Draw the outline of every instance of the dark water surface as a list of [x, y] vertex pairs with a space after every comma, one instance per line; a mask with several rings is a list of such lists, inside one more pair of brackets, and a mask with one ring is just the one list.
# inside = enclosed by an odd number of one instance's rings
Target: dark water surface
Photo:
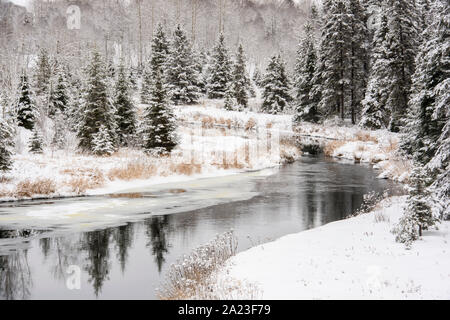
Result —
[[[250, 180], [251, 188], [258, 194], [249, 200], [226, 203], [193, 211], [162, 215], [154, 211], [152, 216], [142, 216], [141, 220], [126, 223], [113, 227], [100, 227], [95, 231], [58, 230], [58, 226], [52, 225], [50, 229], [12, 229], [0, 221], [0, 299], [155, 299], [155, 290], [163, 280], [168, 266], [181, 256], [190, 252], [194, 248], [209, 241], [217, 234], [233, 229], [239, 240], [239, 251], [244, 250], [254, 245], [272, 240], [284, 235], [315, 227], [341, 219], [354, 212], [361, 205], [364, 194], [370, 191], [380, 192], [387, 189], [398, 189], [397, 185], [389, 181], [376, 179], [377, 172], [367, 166], [339, 163], [323, 158], [304, 157], [301, 161], [283, 167], [272, 176]], [[69, 290], [66, 284], [71, 272], [70, 266], [77, 266], [81, 271], [81, 289]], [[240, 191], [241, 184], [235, 181], [229, 187]], [[0, 216], [8, 214], [8, 207], [3, 207]], [[88, 199], [80, 201], [93, 201]]]

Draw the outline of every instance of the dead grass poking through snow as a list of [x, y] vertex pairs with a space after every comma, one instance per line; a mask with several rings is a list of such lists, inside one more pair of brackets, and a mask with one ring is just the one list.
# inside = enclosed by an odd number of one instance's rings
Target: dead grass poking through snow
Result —
[[129, 163], [122, 167], [114, 168], [109, 171], [107, 175], [109, 179], [113, 181], [117, 179], [121, 180], [128, 181], [139, 179], [147, 179], [156, 175], [157, 171], [157, 166], [146, 162], [134, 161]]
[[324, 148], [324, 153], [325, 155], [330, 157], [333, 156], [335, 150], [346, 144], [346, 141], [338, 140], [334, 140], [327, 143]]
[[248, 131], [255, 130], [257, 126], [257, 123], [255, 119], [254, 118], [250, 118], [246, 123], [245, 126], [245, 130]]
[[40, 180], [33, 181], [27, 180], [19, 182], [15, 190], [14, 195], [19, 196], [17, 197], [24, 198], [31, 197], [34, 195], [48, 195], [52, 194], [56, 192], [56, 185], [54, 181], [50, 179], [38, 179]]
[[170, 266], [164, 285], [157, 292], [160, 299], [165, 300], [200, 299], [210, 295], [215, 284], [214, 283], [211, 276], [223, 266], [227, 260], [236, 254], [237, 246], [237, 239], [232, 231], [219, 235], [208, 243], [199, 247]]
[[357, 141], [370, 142], [378, 143], [378, 139], [376, 137], [370, 136], [372, 135], [368, 132], [358, 131], [355, 135], [355, 137]]

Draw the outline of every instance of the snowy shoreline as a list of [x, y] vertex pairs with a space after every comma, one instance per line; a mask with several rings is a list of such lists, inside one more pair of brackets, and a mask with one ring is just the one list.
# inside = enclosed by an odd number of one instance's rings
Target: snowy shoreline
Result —
[[[450, 221], [443, 221], [439, 226], [439, 230], [427, 230], [419, 241], [415, 242], [410, 250], [405, 250], [404, 244], [396, 243], [391, 230], [402, 214], [406, 200], [404, 196], [386, 199], [372, 212], [332, 223], [317, 228], [286, 236], [272, 242], [254, 247], [231, 258], [217, 276], [217, 286], [226, 281], [237, 283], [249, 283], [258, 289], [263, 299], [450, 299]], [[230, 292], [229, 295], [235, 297], [240, 292]]]

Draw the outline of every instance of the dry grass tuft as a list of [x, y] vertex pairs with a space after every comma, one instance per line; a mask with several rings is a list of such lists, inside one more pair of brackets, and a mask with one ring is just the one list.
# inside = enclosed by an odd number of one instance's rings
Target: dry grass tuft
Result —
[[215, 123], [215, 119], [209, 116], [205, 116], [201, 119], [202, 127], [202, 128], [207, 129], [213, 128]]
[[138, 179], [146, 179], [155, 176], [157, 172], [157, 166], [153, 164], [142, 162], [136, 161], [138, 162], [132, 162], [123, 167], [114, 168], [109, 171], [107, 175], [109, 179], [113, 181], [117, 179], [127, 181]]
[[375, 137], [371, 136], [369, 132], [358, 131], [355, 135], [357, 141], [370, 142], [378, 143], [378, 139]]
[[245, 126], [245, 130], [248, 131], [255, 130], [257, 126], [257, 123], [255, 119], [254, 118], [250, 118], [246, 123]]
[[338, 140], [334, 140], [327, 143], [324, 148], [324, 154], [327, 156], [332, 157], [336, 149], [337, 149], [346, 144], [346, 141]]
[[199, 164], [194, 164], [176, 163], [172, 163], [169, 168], [170, 172], [170, 173], [174, 173], [180, 175], [185, 175], [189, 176], [195, 174], [200, 174], [202, 171], [202, 166]]
[[232, 231], [217, 236], [210, 242], [199, 247], [170, 266], [165, 282], [162, 288], [158, 290], [158, 295], [161, 300], [174, 300], [191, 299], [199, 297], [204, 297], [211, 288], [213, 284], [211, 283], [211, 275], [219, 270], [225, 263], [230, 258], [236, 254], [237, 248], [237, 239]]
[[48, 195], [52, 194], [56, 192], [56, 185], [54, 181], [50, 179], [38, 179], [40, 180], [32, 181], [28, 180], [22, 181], [17, 185], [14, 194], [19, 197], [23, 198], [24, 197], [31, 197], [34, 195]]

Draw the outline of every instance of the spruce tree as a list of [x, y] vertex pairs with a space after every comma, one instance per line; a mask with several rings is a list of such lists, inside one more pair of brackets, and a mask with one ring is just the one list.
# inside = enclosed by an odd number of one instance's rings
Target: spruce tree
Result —
[[351, 116], [352, 124], [356, 124], [356, 117], [360, 110], [361, 102], [364, 98], [366, 86], [367, 70], [367, 41], [368, 37], [367, 18], [364, 9], [359, 0], [347, 0], [347, 15], [349, 30], [351, 33], [350, 38], [349, 55], [350, 63], [348, 68], [350, 104]]
[[387, 80], [388, 82], [389, 65], [386, 53], [387, 47], [387, 42], [386, 38], [388, 31], [386, 8], [381, 11], [380, 24], [375, 32], [372, 47], [371, 64], [372, 64], [367, 88], [365, 97], [362, 103], [363, 107], [362, 116], [359, 125], [364, 128], [371, 129], [379, 129], [387, 127], [390, 118], [389, 115], [389, 111], [386, 106], [387, 99], [389, 94]]
[[97, 134], [101, 126], [104, 125], [112, 141], [116, 142], [116, 130], [117, 126], [115, 116], [115, 110], [108, 92], [108, 87], [109, 81], [106, 75], [106, 68], [99, 53], [95, 51], [92, 56], [92, 59], [87, 69], [87, 81], [84, 94], [84, 103], [80, 110], [80, 121], [78, 128], [79, 147], [85, 151], [94, 151], [93, 139], [95, 134]]
[[115, 96], [114, 105], [116, 112], [117, 119], [118, 139], [121, 146], [128, 146], [136, 132], [136, 116], [134, 103], [130, 95], [131, 86], [128, 80], [127, 73], [124, 65], [122, 62], [118, 68], [118, 73], [115, 88]]
[[296, 92], [296, 113], [294, 121], [296, 122], [305, 121], [316, 123], [319, 119], [319, 114], [317, 109], [318, 101], [313, 99], [314, 97], [312, 94], [314, 83], [314, 76], [316, 71], [317, 57], [314, 41], [314, 37], [312, 27], [308, 22], [304, 27], [305, 35], [300, 44], [297, 53], [297, 59], [295, 67], [295, 79], [294, 88]]
[[413, 172], [410, 178], [410, 188], [406, 206], [403, 217], [399, 221], [399, 222], [394, 228], [394, 233], [396, 233], [396, 241], [398, 242], [405, 243], [408, 248], [413, 241], [421, 237], [423, 231], [436, 224], [437, 220], [433, 215], [432, 209], [430, 205], [430, 191], [426, 188], [430, 185], [429, 173], [421, 167], [416, 167]]
[[66, 115], [61, 112], [60, 110], [56, 110], [56, 111], [53, 117], [54, 121], [52, 122], [54, 123], [53, 128], [53, 135], [52, 139], [51, 144], [52, 149], [61, 150], [59, 149], [64, 149], [66, 146], [66, 140], [67, 142], [66, 136], [69, 129], [68, 126], [69, 126]]
[[405, 121], [411, 85], [411, 78], [415, 69], [415, 57], [417, 46], [417, 13], [415, 9], [414, 1], [406, 0], [387, 0], [389, 19], [388, 17], [387, 54], [389, 63], [388, 86], [389, 94], [386, 105], [391, 112], [391, 117], [389, 125], [389, 129], [394, 132], [399, 132]]
[[446, 116], [445, 112], [442, 108], [442, 103], [448, 103], [448, 82], [450, 71], [449, 49], [450, 33], [448, 29], [449, 22], [442, 15], [440, 11], [449, 12], [448, 8], [441, 6], [435, 5], [433, 12], [438, 19], [425, 30], [425, 40], [420, 47], [416, 60], [416, 70], [413, 76], [412, 94], [409, 104], [407, 123], [403, 131], [406, 135], [401, 146], [406, 153], [414, 156], [414, 160], [422, 164], [428, 163], [434, 156], [439, 146], [438, 141], [442, 133], [446, 120]]
[[229, 57], [228, 51], [225, 45], [225, 38], [223, 34], [220, 34], [217, 44], [214, 48], [210, 66], [209, 71], [209, 75], [207, 87], [208, 97], [212, 99], [219, 99], [223, 98], [225, 94], [229, 84], [232, 78], [231, 71], [231, 63]]
[[152, 47], [151, 59], [150, 63], [151, 67], [152, 77], [154, 78], [159, 73], [163, 75], [166, 68], [167, 61], [170, 51], [169, 43], [167, 39], [166, 35], [164, 31], [163, 24], [159, 23], [156, 30], [155, 34], [152, 40], [151, 49]]
[[146, 104], [148, 104], [150, 100], [151, 96], [150, 90], [151, 90], [152, 83], [153, 77], [153, 73], [151, 68], [151, 64], [150, 62], [145, 65], [143, 72], [142, 79], [140, 97], [141, 95], [141, 103]]
[[56, 84], [51, 88], [50, 99], [50, 105], [49, 116], [53, 116], [59, 111], [63, 113], [65, 112], [69, 102], [69, 98], [68, 94], [67, 83], [64, 71], [61, 69], [59, 69], [56, 76]]
[[262, 85], [262, 76], [261, 72], [258, 67], [256, 67], [253, 73], [253, 75], [252, 79], [256, 86], [261, 87]]
[[323, 5], [324, 15], [322, 29], [320, 52], [320, 59], [317, 78], [320, 78], [320, 89], [315, 89], [321, 92], [321, 99], [319, 105], [321, 112], [328, 115], [335, 114], [340, 114], [341, 118], [344, 119], [345, 113], [345, 94], [348, 89], [348, 67], [350, 64], [349, 55], [351, 43], [351, 30], [348, 17], [348, 9], [343, 0], [334, 0], [336, 1], [326, 0]]
[[227, 90], [225, 94], [224, 107], [224, 109], [230, 111], [234, 111], [237, 104], [236, 100], [234, 96], [234, 92], [230, 86]]
[[42, 97], [44, 98], [48, 95], [50, 86], [50, 82], [52, 74], [52, 70], [51, 66], [50, 59], [48, 51], [44, 48], [39, 51], [37, 63], [35, 71], [35, 76], [34, 80], [35, 88], [35, 92], [38, 97]]
[[251, 89], [251, 83], [248, 75], [246, 69], [246, 59], [244, 51], [242, 44], [240, 44], [237, 51], [233, 70], [232, 75], [232, 88], [234, 92], [234, 96], [238, 105], [246, 109], [248, 105], [248, 99], [249, 93]]
[[36, 126], [33, 130], [33, 134], [30, 141], [29, 146], [29, 150], [31, 153], [38, 154], [42, 154], [43, 152], [43, 143], [44, 145], [43, 137], [40, 131]]
[[168, 60], [167, 67], [167, 79], [169, 86], [170, 94], [172, 102], [178, 105], [181, 104], [192, 104], [197, 102], [200, 95], [200, 91], [198, 86], [199, 82], [199, 76], [197, 67], [193, 59], [194, 55], [191, 46], [184, 30], [178, 25], [173, 35], [171, 50]]
[[168, 102], [168, 89], [162, 74], [158, 72], [155, 76], [153, 83], [151, 94], [151, 100], [145, 111], [145, 117], [143, 130], [144, 140], [143, 147], [146, 151], [157, 154], [165, 154], [170, 153], [177, 144], [175, 116]]
[[24, 127], [25, 129], [32, 130], [36, 119], [36, 111], [35, 106], [32, 100], [32, 94], [29, 86], [28, 79], [27, 75], [24, 73], [21, 77], [19, 92], [19, 99], [17, 107], [17, 118], [18, 126]]
[[291, 101], [289, 80], [285, 71], [284, 61], [282, 60], [281, 55], [273, 56], [267, 68], [263, 82], [264, 88], [262, 110], [267, 113], [276, 114], [283, 112]]
[[7, 119], [0, 118], [0, 172], [5, 172], [10, 170], [12, 166], [12, 157], [14, 144], [13, 137], [13, 130], [6, 120]]
[[95, 155], [102, 156], [109, 156], [113, 154], [115, 150], [114, 143], [108, 130], [106, 126], [102, 125], [101, 125], [97, 133], [96, 132], [93, 136], [92, 146], [93, 145], [92, 151]]

